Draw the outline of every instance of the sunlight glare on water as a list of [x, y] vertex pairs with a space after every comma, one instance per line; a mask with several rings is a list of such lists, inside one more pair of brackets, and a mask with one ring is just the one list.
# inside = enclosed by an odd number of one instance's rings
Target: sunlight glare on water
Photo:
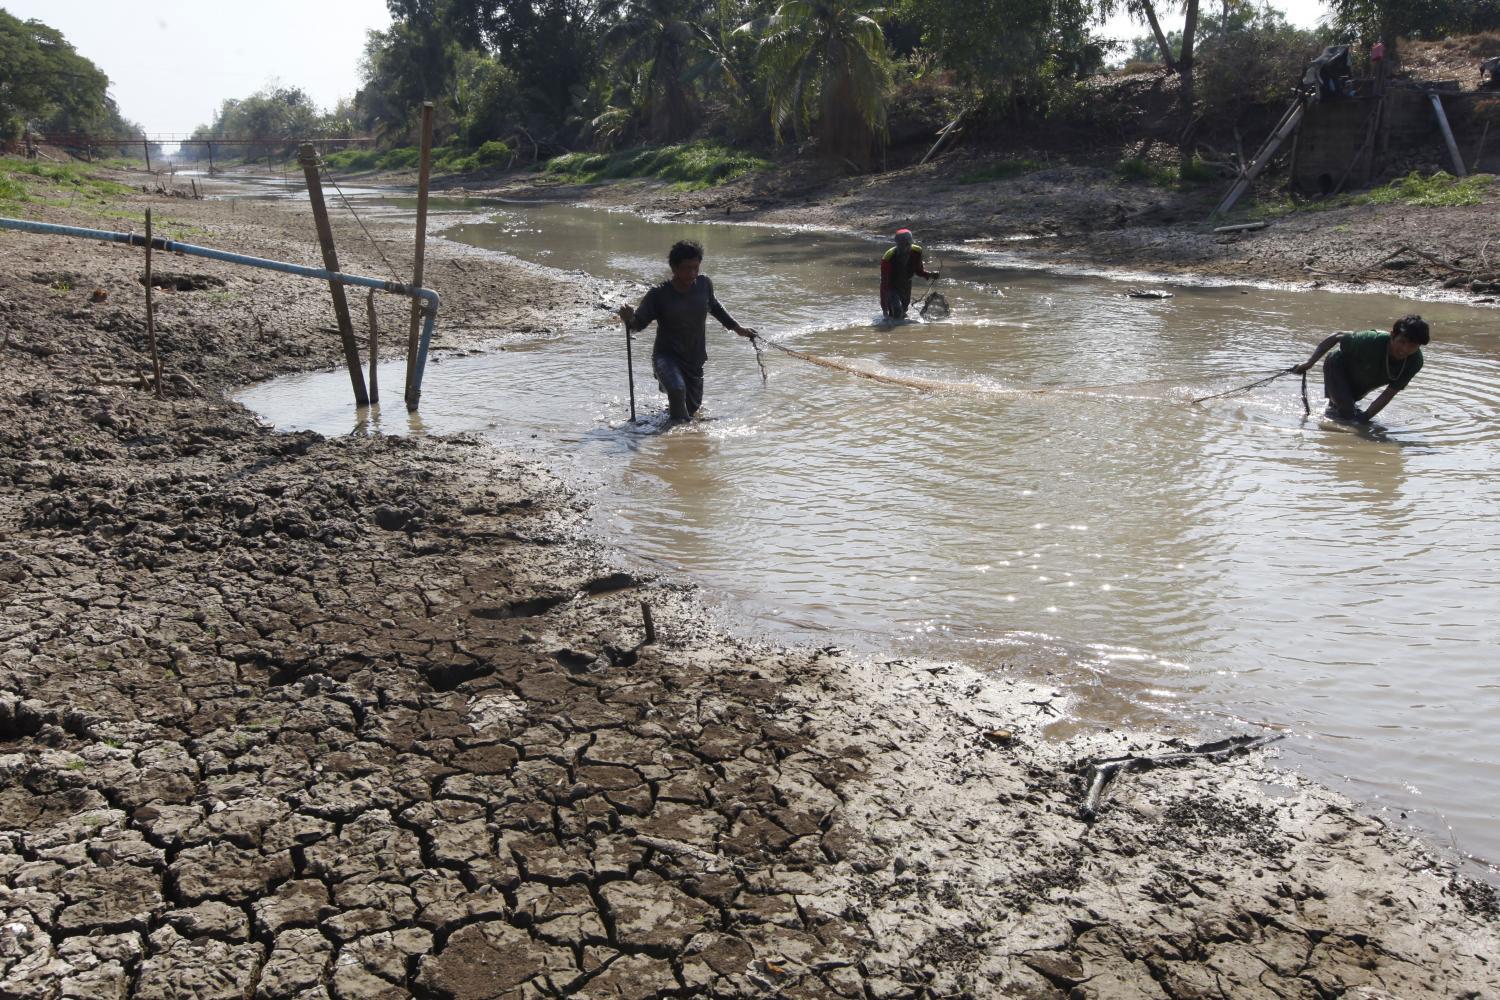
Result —
[[[519, 267], [517, 260], [620, 282], [632, 300], [665, 273], [665, 250], [675, 238], [701, 239], [720, 301], [743, 323], [794, 348], [888, 374], [952, 383], [948, 391], [924, 392], [871, 382], [766, 350], [770, 381], [763, 386], [751, 346], [710, 321], [705, 417], [687, 428], [662, 429], [664, 401], [649, 376], [650, 331], [635, 338], [636, 393], [644, 424], [629, 426], [622, 329], [607, 311], [557, 316], [550, 336], [503, 340], [505, 351], [444, 358], [428, 367], [420, 423], [429, 432], [482, 431], [504, 444], [537, 449], [563, 463], [591, 493], [600, 530], [634, 558], [669, 577], [700, 582], [785, 637], [964, 660], [988, 671], [1010, 664], [1055, 673], [1060, 686], [1079, 692], [1084, 724], [1159, 722], [1162, 712], [1216, 735], [1257, 723], [1288, 727], [1290, 758], [1378, 807], [1387, 804], [1480, 858], [1500, 859], [1500, 751], [1489, 729], [1500, 708], [1495, 662], [1500, 508], [1495, 489], [1500, 395], [1494, 311], [1393, 299], [1227, 287], [1175, 287], [1173, 299], [1129, 299], [1121, 282], [1006, 269], [978, 255], [940, 250], [952, 316], [941, 323], [877, 324], [877, 245], [841, 235], [764, 228], [656, 223], [622, 211], [470, 203], [444, 238], [488, 249], [494, 267]], [[1381, 416], [1384, 430], [1356, 431], [1322, 420], [1319, 371], [1308, 377], [1314, 417], [1304, 420], [1296, 378], [1195, 406], [1188, 401], [1296, 364], [1331, 330], [1382, 327], [1415, 310], [1434, 325], [1425, 369]], [[347, 434], [357, 425], [344, 373], [317, 373], [250, 388], [241, 400], [278, 426]], [[374, 428], [405, 434], [408, 418], [393, 406]], [[401, 384], [400, 363], [381, 370], [383, 386]]]

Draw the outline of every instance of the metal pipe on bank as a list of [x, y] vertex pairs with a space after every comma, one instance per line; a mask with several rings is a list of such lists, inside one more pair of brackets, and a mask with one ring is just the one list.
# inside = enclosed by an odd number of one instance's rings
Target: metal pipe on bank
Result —
[[156, 251], [177, 253], [270, 270], [307, 278], [374, 289], [419, 300], [425, 303], [425, 318], [412, 371], [412, 379], [406, 402], [409, 411], [416, 412], [420, 399], [422, 378], [440, 304], [440, 297], [436, 291], [379, 278], [357, 275], [241, 254], [160, 238], [148, 239], [140, 234], [109, 231], [0, 217], [0, 228], [46, 235], [57, 235], [144, 247], [149, 246]]

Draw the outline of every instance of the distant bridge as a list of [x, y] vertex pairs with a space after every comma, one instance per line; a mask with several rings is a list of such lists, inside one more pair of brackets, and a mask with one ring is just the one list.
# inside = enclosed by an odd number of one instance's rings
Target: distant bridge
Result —
[[252, 146], [289, 148], [311, 143], [323, 151], [351, 145], [368, 145], [377, 142], [373, 136], [327, 137], [306, 138], [279, 136], [240, 138], [200, 138], [189, 135], [162, 133], [131, 136], [106, 135], [78, 132], [27, 133], [23, 141], [29, 156], [36, 145], [48, 145], [69, 149], [83, 149], [86, 155], [98, 147], [118, 147], [122, 149], [139, 145], [143, 150], [148, 170], [151, 166], [151, 146], [205, 145], [212, 174], [214, 147], [248, 147]]

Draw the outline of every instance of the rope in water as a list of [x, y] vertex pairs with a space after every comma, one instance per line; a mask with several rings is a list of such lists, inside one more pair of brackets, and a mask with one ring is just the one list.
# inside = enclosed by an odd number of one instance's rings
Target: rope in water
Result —
[[[761, 344], [766, 344], [788, 355], [822, 367], [845, 372], [876, 382], [929, 391], [960, 392], [1000, 394], [1046, 394], [1081, 393], [1142, 388], [1149, 385], [1180, 384], [1180, 378], [1171, 378], [1099, 385], [1020, 388], [1008, 388], [984, 383], [948, 381], [881, 373], [818, 355], [796, 350], [758, 334], [752, 340], [764, 384], [769, 379]], [[1220, 395], [1226, 395], [1260, 385], [1288, 372], [1279, 372], [1274, 376]], [[1214, 397], [1210, 396], [1192, 401], [1196, 403]]]
[[1195, 405], [1208, 400], [1222, 398], [1250, 390], [1269, 383], [1290, 374], [1301, 374], [1301, 392], [1305, 415], [1310, 414], [1310, 408], [1307, 392], [1307, 380], [1306, 371], [1298, 372], [1297, 365], [1289, 368], [1272, 373], [1256, 381], [1221, 392], [1200, 397], [1191, 400], [1191, 405]]
[[751, 341], [755, 345], [763, 379], [767, 376], [759, 345], [762, 342], [788, 355], [822, 367], [846, 372], [875, 382], [933, 391], [987, 391], [986, 387], [975, 383], [950, 382], [912, 377], [887, 375], [817, 355], [796, 350], [757, 334]]

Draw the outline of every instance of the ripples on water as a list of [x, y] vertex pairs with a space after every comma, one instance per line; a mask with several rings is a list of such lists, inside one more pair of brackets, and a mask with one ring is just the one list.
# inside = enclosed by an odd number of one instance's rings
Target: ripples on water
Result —
[[[706, 421], [665, 431], [649, 370], [649, 333], [636, 340], [637, 403], [647, 423], [628, 426], [623, 343], [609, 316], [558, 316], [555, 336], [482, 356], [448, 358], [428, 369], [421, 422], [430, 431], [476, 430], [565, 459], [594, 491], [601, 530], [660, 573], [700, 581], [787, 635], [966, 660], [985, 670], [1022, 663], [1077, 692], [1081, 724], [1160, 722], [1159, 712], [1218, 733], [1250, 723], [1288, 727], [1291, 756], [1367, 800], [1389, 804], [1478, 856], [1500, 859], [1500, 753], [1489, 727], [1500, 706], [1494, 663], [1500, 555], [1495, 479], [1500, 376], [1492, 312], [1391, 299], [1227, 288], [1179, 288], [1171, 300], [1131, 300], [1111, 281], [1003, 271], [952, 250], [943, 255], [953, 316], [940, 323], [889, 326], [876, 323], [876, 246], [809, 232], [654, 224], [625, 213], [508, 206], [444, 234], [531, 261], [640, 286], [663, 275], [666, 246], [685, 235], [703, 240], [720, 299], [740, 321], [793, 347], [874, 371], [953, 383], [951, 392], [918, 392], [851, 377], [767, 351], [771, 382], [763, 386], [751, 347], [711, 322]], [[1351, 429], [1322, 420], [1319, 370], [1308, 376], [1314, 416], [1305, 420], [1295, 378], [1193, 407], [1189, 401], [1301, 361], [1329, 330], [1383, 326], [1410, 310], [1428, 316], [1436, 336], [1421, 375], [1382, 413], [1384, 428]], [[349, 431], [346, 375], [294, 378], [247, 391], [244, 401], [281, 426]]]

